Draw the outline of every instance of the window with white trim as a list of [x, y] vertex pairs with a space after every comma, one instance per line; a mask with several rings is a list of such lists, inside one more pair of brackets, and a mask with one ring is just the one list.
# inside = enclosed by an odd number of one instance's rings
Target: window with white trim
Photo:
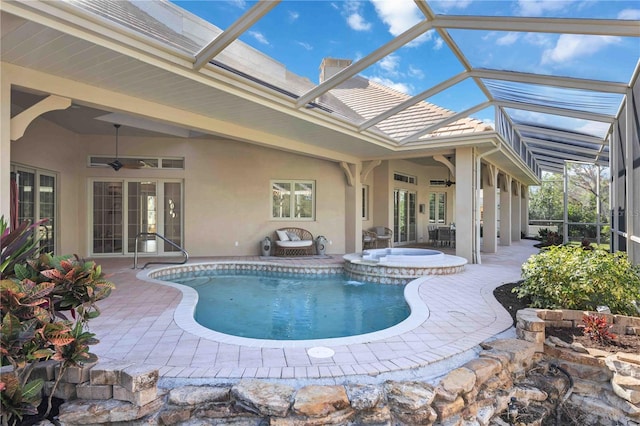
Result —
[[271, 215], [272, 219], [294, 220], [313, 220], [315, 217], [315, 181], [293, 180], [272, 180], [271, 185], [272, 196], [271, 199]]

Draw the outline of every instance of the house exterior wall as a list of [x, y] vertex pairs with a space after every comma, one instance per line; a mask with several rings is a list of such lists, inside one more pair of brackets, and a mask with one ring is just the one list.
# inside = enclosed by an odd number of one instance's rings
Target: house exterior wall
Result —
[[[11, 160], [16, 163], [58, 172], [59, 242], [58, 248], [61, 253], [77, 253], [87, 257], [91, 237], [89, 187], [93, 178], [118, 178], [179, 179], [183, 181], [184, 207], [184, 246], [192, 256], [241, 255], [259, 255], [259, 242], [266, 236], [272, 236], [275, 229], [287, 226], [295, 226], [307, 229], [315, 236], [324, 234], [330, 242], [328, 253], [341, 253], [345, 252], [345, 176], [337, 163], [275, 150], [237, 141], [202, 139], [186, 139], [167, 137], [132, 137], [120, 136], [119, 156], [164, 156], [185, 158], [185, 170], [122, 169], [116, 172], [109, 168], [87, 168], [88, 155], [113, 155], [115, 147], [113, 136], [76, 135], [58, 127], [45, 119], [39, 118], [31, 124], [23, 138], [12, 143]], [[312, 180], [316, 182], [316, 212], [314, 221], [287, 221], [271, 219], [271, 179], [291, 179]]]

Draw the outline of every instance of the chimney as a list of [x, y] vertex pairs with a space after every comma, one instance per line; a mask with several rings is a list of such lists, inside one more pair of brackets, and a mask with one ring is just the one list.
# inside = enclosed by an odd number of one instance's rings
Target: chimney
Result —
[[347, 67], [352, 64], [353, 61], [349, 59], [324, 58], [320, 66], [320, 72], [319, 83], [323, 83], [323, 82]]

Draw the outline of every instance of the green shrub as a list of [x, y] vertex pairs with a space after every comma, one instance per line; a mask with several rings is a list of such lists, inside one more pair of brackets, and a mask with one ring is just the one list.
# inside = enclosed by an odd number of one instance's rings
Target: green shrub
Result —
[[519, 298], [529, 297], [533, 308], [557, 309], [596, 310], [598, 306], [607, 305], [612, 313], [638, 316], [636, 305], [640, 300], [640, 268], [631, 264], [624, 252], [610, 253], [603, 250], [584, 250], [578, 246], [553, 246], [527, 259], [522, 269], [523, 283], [513, 290]]

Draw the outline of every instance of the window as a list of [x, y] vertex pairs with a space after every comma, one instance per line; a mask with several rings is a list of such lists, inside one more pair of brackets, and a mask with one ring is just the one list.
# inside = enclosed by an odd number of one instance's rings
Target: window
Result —
[[362, 188], [362, 219], [364, 220], [368, 220], [369, 216], [369, 186], [367, 185], [363, 185]]
[[401, 173], [394, 173], [394, 180], [396, 181], [408, 183], [416, 185], [417, 183], [417, 178], [414, 176], [409, 175]]
[[446, 224], [446, 193], [431, 193], [429, 197], [429, 224]]
[[[132, 157], [122, 156], [117, 158], [122, 163], [124, 168], [139, 169], [173, 169], [180, 170], [184, 169], [184, 158], [170, 158], [148, 157]], [[88, 160], [89, 167], [110, 167], [108, 164], [114, 160], [114, 156], [90, 156]]]
[[271, 210], [273, 219], [306, 220], [313, 220], [315, 215], [315, 181], [302, 181], [298, 180], [284, 181], [279, 180], [271, 182], [272, 194], [272, 206]]

